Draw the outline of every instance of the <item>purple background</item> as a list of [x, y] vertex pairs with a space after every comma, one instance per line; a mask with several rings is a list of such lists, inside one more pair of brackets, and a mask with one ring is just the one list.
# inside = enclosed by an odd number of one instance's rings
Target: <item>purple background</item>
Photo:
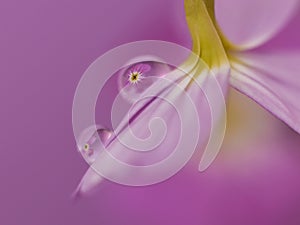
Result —
[[[172, 7], [183, 3], [178, 0], [130, 0], [125, 1], [41, 0], [1, 0], [0, 5], [0, 94], [1, 108], [0, 177], [1, 181], [0, 194], [0, 225], [39, 224], [48, 225], [73, 224], [133, 225], [142, 224], [183, 224], [194, 225], [202, 224], [259, 225], [276, 224], [300, 225], [300, 138], [283, 125], [271, 118], [272, 123], [278, 123], [284, 134], [268, 143], [258, 143], [257, 137], [249, 137], [256, 145], [236, 146], [237, 150], [233, 153], [225, 148], [216, 162], [206, 173], [198, 174], [195, 165], [191, 165], [174, 177], [162, 184], [141, 188], [131, 188], [108, 183], [94, 195], [75, 202], [69, 197], [87, 168], [86, 164], [77, 151], [72, 129], [71, 114], [73, 97], [77, 83], [88, 65], [107, 50], [127, 42], [148, 39], [166, 40], [189, 46], [189, 37], [184, 23], [177, 25], [175, 13], [182, 17], [183, 11], [177, 11]], [[299, 34], [300, 13], [293, 22], [265, 48], [275, 45], [285, 48], [299, 47], [300, 32]], [[261, 117], [268, 117], [263, 111]]]

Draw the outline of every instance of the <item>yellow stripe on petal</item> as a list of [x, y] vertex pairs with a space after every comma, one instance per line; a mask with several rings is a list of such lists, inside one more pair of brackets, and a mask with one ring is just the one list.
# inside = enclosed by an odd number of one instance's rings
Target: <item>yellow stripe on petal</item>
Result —
[[217, 30], [215, 26], [214, 11], [214, 1], [208, 0], [185, 0], [185, 6], [186, 18], [189, 29], [192, 37], [193, 45], [193, 52], [199, 56], [212, 69], [221, 67], [225, 64], [229, 65], [226, 53], [224, 49], [222, 41]]

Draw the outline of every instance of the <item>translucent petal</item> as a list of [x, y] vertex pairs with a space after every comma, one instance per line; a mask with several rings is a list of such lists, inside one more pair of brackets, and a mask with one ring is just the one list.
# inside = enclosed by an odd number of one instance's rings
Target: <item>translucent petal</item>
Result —
[[[193, 40], [193, 50], [196, 55], [202, 57], [203, 61], [197, 58], [195, 65], [188, 60], [183, 64], [191, 69], [183, 74], [177, 70], [171, 72], [162, 77], [180, 86], [181, 91], [161, 81], [150, 83], [149, 88], [142, 88], [142, 92], [134, 91], [144, 96], [150, 93], [149, 98], [136, 102], [132, 108], [128, 118], [124, 119], [114, 127], [115, 136], [109, 141], [105, 149], [97, 158], [88, 172], [93, 169], [106, 178], [118, 183], [132, 185], [148, 185], [162, 181], [173, 175], [183, 167], [182, 160], [187, 163], [194, 151], [193, 144], [203, 146], [208, 142], [209, 148], [205, 150], [200, 166], [200, 170], [206, 169], [218, 154], [225, 127], [216, 125], [220, 120], [219, 116], [225, 112], [224, 96], [227, 88], [227, 70], [229, 65], [226, 54], [205, 5], [201, 0], [196, 1], [186, 1], [185, 8], [188, 15], [187, 19]], [[93, 188], [96, 183], [88, 181], [90, 176], [93, 181], [93, 174], [87, 174], [79, 185], [85, 189], [78, 188], [82, 193]], [[225, 74], [218, 74], [218, 77], [211, 75], [211, 70], [219, 72], [219, 68], [225, 66]], [[211, 81], [216, 78], [220, 80], [212, 88]], [[197, 121], [201, 121], [201, 133], [197, 133], [198, 125]], [[195, 110], [191, 110], [188, 100], [192, 100]], [[120, 86], [125, 88], [125, 78]], [[173, 104], [164, 103], [167, 98]], [[209, 136], [219, 131], [220, 135]], [[180, 123], [176, 122], [177, 117], [181, 118]], [[187, 92], [190, 98], [184, 97]], [[169, 168], [170, 164], [177, 169]], [[214, 95], [220, 91], [220, 96]], [[149, 172], [149, 167], [155, 168]], [[186, 129], [181, 131], [182, 126]], [[203, 93], [205, 89], [208, 93]], [[215, 101], [212, 105], [210, 101]], [[210, 99], [205, 98], [209, 95]]]
[[267, 54], [258, 54], [254, 53], [242, 54], [237, 54], [232, 57], [232, 75], [230, 81], [231, 85], [254, 100], [273, 114], [286, 123], [297, 132], [300, 133], [300, 106], [299, 102], [300, 86], [300, 78], [299, 74], [300, 68], [300, 53], [292, 53], [275, 52]]
[[[195, 69], [194, 73], [200, 73], [197, 77], [197, 82], [191, 82], [191, 78], [176, 72], [168, 74], [171, 81], [174, 81], [184, 89], [186, 88], [189, 97], [193, 102], [196, 111], [191, 110], [189, 102], [184, 96], [183, 91], [180, 91], [172, 86], [166, 85], [161, 81], [153, 83], [151, 87], [151, 92], [155, 97], [140, 102], [133, 107], [130, 119], [126, 118], [119, 124], [115, 130], [116, 136], [110, 139], [105, 152], [98, 157], [81, 182], [78, 191], [83, 194], [87, 192], [102, 181], [101, 177], [95, 183], [95, 174], [94, 170], [105, 177], [118, 183], [134, 185], [140, 185], [141, 179], [146, 181], [142, 185], [147, 184], [149, 176], [157, 175], [159, 176], [165, 172], [169, 173], [170, 167], [181, 165], [180, 160], [189, 160], [195, 150], [189, 145], [194, 144], [204, 147], [209, 137], [211, 145], [216, 141], [215, 137], [210, 137], [210, 132], [215, 133], [219, 127], [216, 126], [220, 118], [216, 118], [212, 121], [212, 114], [224, 113], [225, 108], [223, 104], [218, 105], [219, 101], [211, 99], [214, 103], [209, 102], [205, 92], [210, 86], [209, 78], [212, 78], [210, 72], [201, 68]], [[219, 151], [219, 148], [217, 150], [210, 148], [205, 152], [200, 165], [200, 170], [206, 169], [211, 163]], [[146, 167], [168, 161], [167, 166], [159, 169], [155, 173], [151, 173], [146, 176], [141, 176]], [[225, 91], [227, 85], [226, 81], [227, 73], [223, 76], [219, 76], [223, 83]], [[212, 95], [220, 87], [216, 87], [207, 95]], [[171, 100], [177, 107], [163, 100]], [[216, 107], [216, 112], [212, 113], [210, 107]], [[199, 127], [197, 121], [200, 121], [200, 133], [196, 131]], [[171, 171], [170, 174], [174, 174], [179, 170]], [[154, 177], [154, 182], [161, 178]], [[166, 128], [168, 132], [162, 132]], [[223, 97], [220, 101], [224, 101]], [[217, 147], [220, 147], [218, 142]]]

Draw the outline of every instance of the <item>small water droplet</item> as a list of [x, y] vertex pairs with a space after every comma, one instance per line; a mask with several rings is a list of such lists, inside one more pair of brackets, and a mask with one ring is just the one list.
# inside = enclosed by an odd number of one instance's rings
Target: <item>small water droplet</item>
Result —
[[91, 126], [85, 129], [81, 134], [79, 139], [78, 148], [80, 152], [86, 161], [90, 164], [92, 164], [95, 160], [99, 154], [99, 153], [103, 151], [108, 141], [112, 134], [110, 130], [102, 128], [102, 127], [98, 125], [96, 126]]

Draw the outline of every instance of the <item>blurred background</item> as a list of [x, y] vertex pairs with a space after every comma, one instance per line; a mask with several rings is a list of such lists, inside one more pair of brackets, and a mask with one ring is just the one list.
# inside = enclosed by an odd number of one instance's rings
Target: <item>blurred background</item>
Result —
[[[184, 23], [182, 1], [176, 0], [144, 0], [112, 1], [30, 0], [26, 1], [8, 0], [0, 0], [0, 92], [1, 112], [0, 123], [1, 127], [0, 156], [0, 224], [11, 225], [28, 224], [59, 225], [63, 224], [114, 225], [132, 224], [181, 225], [216, 225], [220, 224], [229, 225], [296, 225], [300, 224], [300, 136], [247, 98], [231, 89], [228, 105], [228, 126], [227, 135], [221, 153], [211, 167], [203, 173], [199, 173], [197, 169], [198, 159], [193, 160], [178, 174], [165, 182], [152, 186], [139, 188], [127, 187], [108, 182], [91, 195], [76, 201], [72, 200], [71, 195], [88, 166], [76, 150], [76, 144], [73, 136], [71, 116], [73, 96], [78, 82], [86, 68], [99, 56], [108, 50], [126, 42], [151, 39], [170, 41], [190, 47], [189, 35]], [[284, 49], [300, 49], [300, 14], [299, 10], [288, 26], [283, 29], [281, 33], [264, 47], [267, 51], [274, 46]]]

